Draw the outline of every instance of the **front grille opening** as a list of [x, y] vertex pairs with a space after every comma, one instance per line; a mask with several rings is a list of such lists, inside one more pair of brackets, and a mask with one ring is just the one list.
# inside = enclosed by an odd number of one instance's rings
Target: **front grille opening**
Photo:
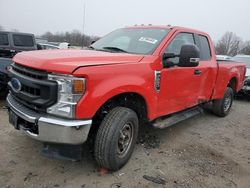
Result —
[[[50, 106], [51, 106], [57, 102], [57, 88], [58, 86], [56, 82], [49, 81], [48, 78], [48, 72], [39, 70], [40, 69], [35, 69], [28, 67], [15, 63], [12, 64], [12, 69], [10, 69], [10, 76], [16, 78], [20, 81], [21, 85], [21, 91], [17, 92], [13, 90], [12, 94], [15, 99], [21, 104], [22, 104], [30, 109], [34, 110], [37, 112], [46, 112], [46, 109]], [[12, 88], [10, 88], [11, 90], [12, 92]]]
[[26, 76], [29, 77], [36, 79], [42, 80], [46, 80], [47, 78], [47, 72], [45, 71], [41, 71], [37, 70], [27, 67], [22, 66], [14, 63], [13, 65], [12, 63], [12, 67], [14, 71], [18, 73]]
[[40, 96], [41, 92], [40, 89], [34, 88], [27, 86], [23, 85], [21, 91], [28, 93], [35, 96]]
[[26, 100], [24, 100], [18, 97], [19, 96], [12, 95], [15, 100], [29, 108], [35, 110], [37, 112], [41, 111], [42, 112], [46, 112], [46, 108], [45, 110], [41, 105], [33, 104], [33, 103]]

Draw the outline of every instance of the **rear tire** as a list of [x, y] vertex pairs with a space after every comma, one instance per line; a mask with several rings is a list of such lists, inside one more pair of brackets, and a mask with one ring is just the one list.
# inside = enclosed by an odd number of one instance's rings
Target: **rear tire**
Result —
[[136, 113], [132, 110], [127, 108], [121, 107], [116, 107], [109, 112], [105, 117], [102, 122], [98, 130], [95, 141], [94, 155], [97, 162], [99, 166], [106, 168], [110, 170], [115, 171], [119, 169], [127, 163], [131, 156], [137, 139], [138, 131], [138, 118]]
[[231, 107], [233, 103], [234, 95], [233, 89], [229, 87], [227, 87], [223, 98], [222, 99], [214, 100], [213, 103], [213, 113], [218, 116], [220, 117], [224, 117], [227, 116], [230, 111]]

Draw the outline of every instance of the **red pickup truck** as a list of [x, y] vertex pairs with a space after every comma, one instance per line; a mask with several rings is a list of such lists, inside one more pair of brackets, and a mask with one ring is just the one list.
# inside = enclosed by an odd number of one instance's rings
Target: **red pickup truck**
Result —
[[136, 26], [116, 30], [92, 44], [88, 50], [50, 50], [18, 53], [13, 59], [13, 63], [9, 68], [9, 73], [11, 80], [8, 85], [10, 90], [7, 100], [9, 108], [9, 117], [10, 123], [30, 137], [46, 143], [43, 152], [46, 156], [68, 159], [81, 159], [82, 145], [87, 140], [94, 140], [94, 155], [98, 165], [113, 170], [117, 170], [127, 163], [131, 155], [135, 145], [140, 124], [147, 122], [158, 128], [164, 128], [200, 113], [204, 104], [211, 103], [213, 113], [222, 117], [229, 113], [233, 100], [234, 93], [238, 92], [242, 87], [246, 69], [245, 64], [222, 62], [217, 62], [213, 44], [208, 34], [196, 30], [178, 27], [164, 26]]

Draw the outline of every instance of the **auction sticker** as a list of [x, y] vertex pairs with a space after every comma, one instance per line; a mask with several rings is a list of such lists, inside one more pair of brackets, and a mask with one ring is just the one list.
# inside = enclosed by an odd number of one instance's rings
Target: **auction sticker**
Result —
[[147, 37], [141, 37], [139, 40], [139, 41], [144, 42], [151, 43], [152, 44], [156, 44], [158, 41], [159, 40]]

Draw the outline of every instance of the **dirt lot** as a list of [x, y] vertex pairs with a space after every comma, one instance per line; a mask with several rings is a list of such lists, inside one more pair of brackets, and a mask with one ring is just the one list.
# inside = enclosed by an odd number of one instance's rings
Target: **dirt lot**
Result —
[[[101, 175], [95, 163], [90, 154], [86, 151], [84, 158], [81, 162], [75, 162], [52, 160], [46, 158], [40, 155], [42, 144], [27, 137], [12, 128], [9, 124], [6, 110], [2, 109], [5, 101], [0, 101], [0, 187], [64, 187], [85, 188], [100, 187], [104, 188], [157, 187], [200, 187], [233, 187], [246, 188], [250, 187], [250, 101], [242, 100], [236, 100], [230, 115], [225, 118], [219, 118], [214, 116], [207, 112], [201, 115], [184, 122], [163, 130], [159, 130], [148, 127], [143, 128], [132, 158], [127, 165], [118, 172]], [[142, 177], [146, 175], [160, 178], [166, 181], [165, 185], [154, 183]]]

